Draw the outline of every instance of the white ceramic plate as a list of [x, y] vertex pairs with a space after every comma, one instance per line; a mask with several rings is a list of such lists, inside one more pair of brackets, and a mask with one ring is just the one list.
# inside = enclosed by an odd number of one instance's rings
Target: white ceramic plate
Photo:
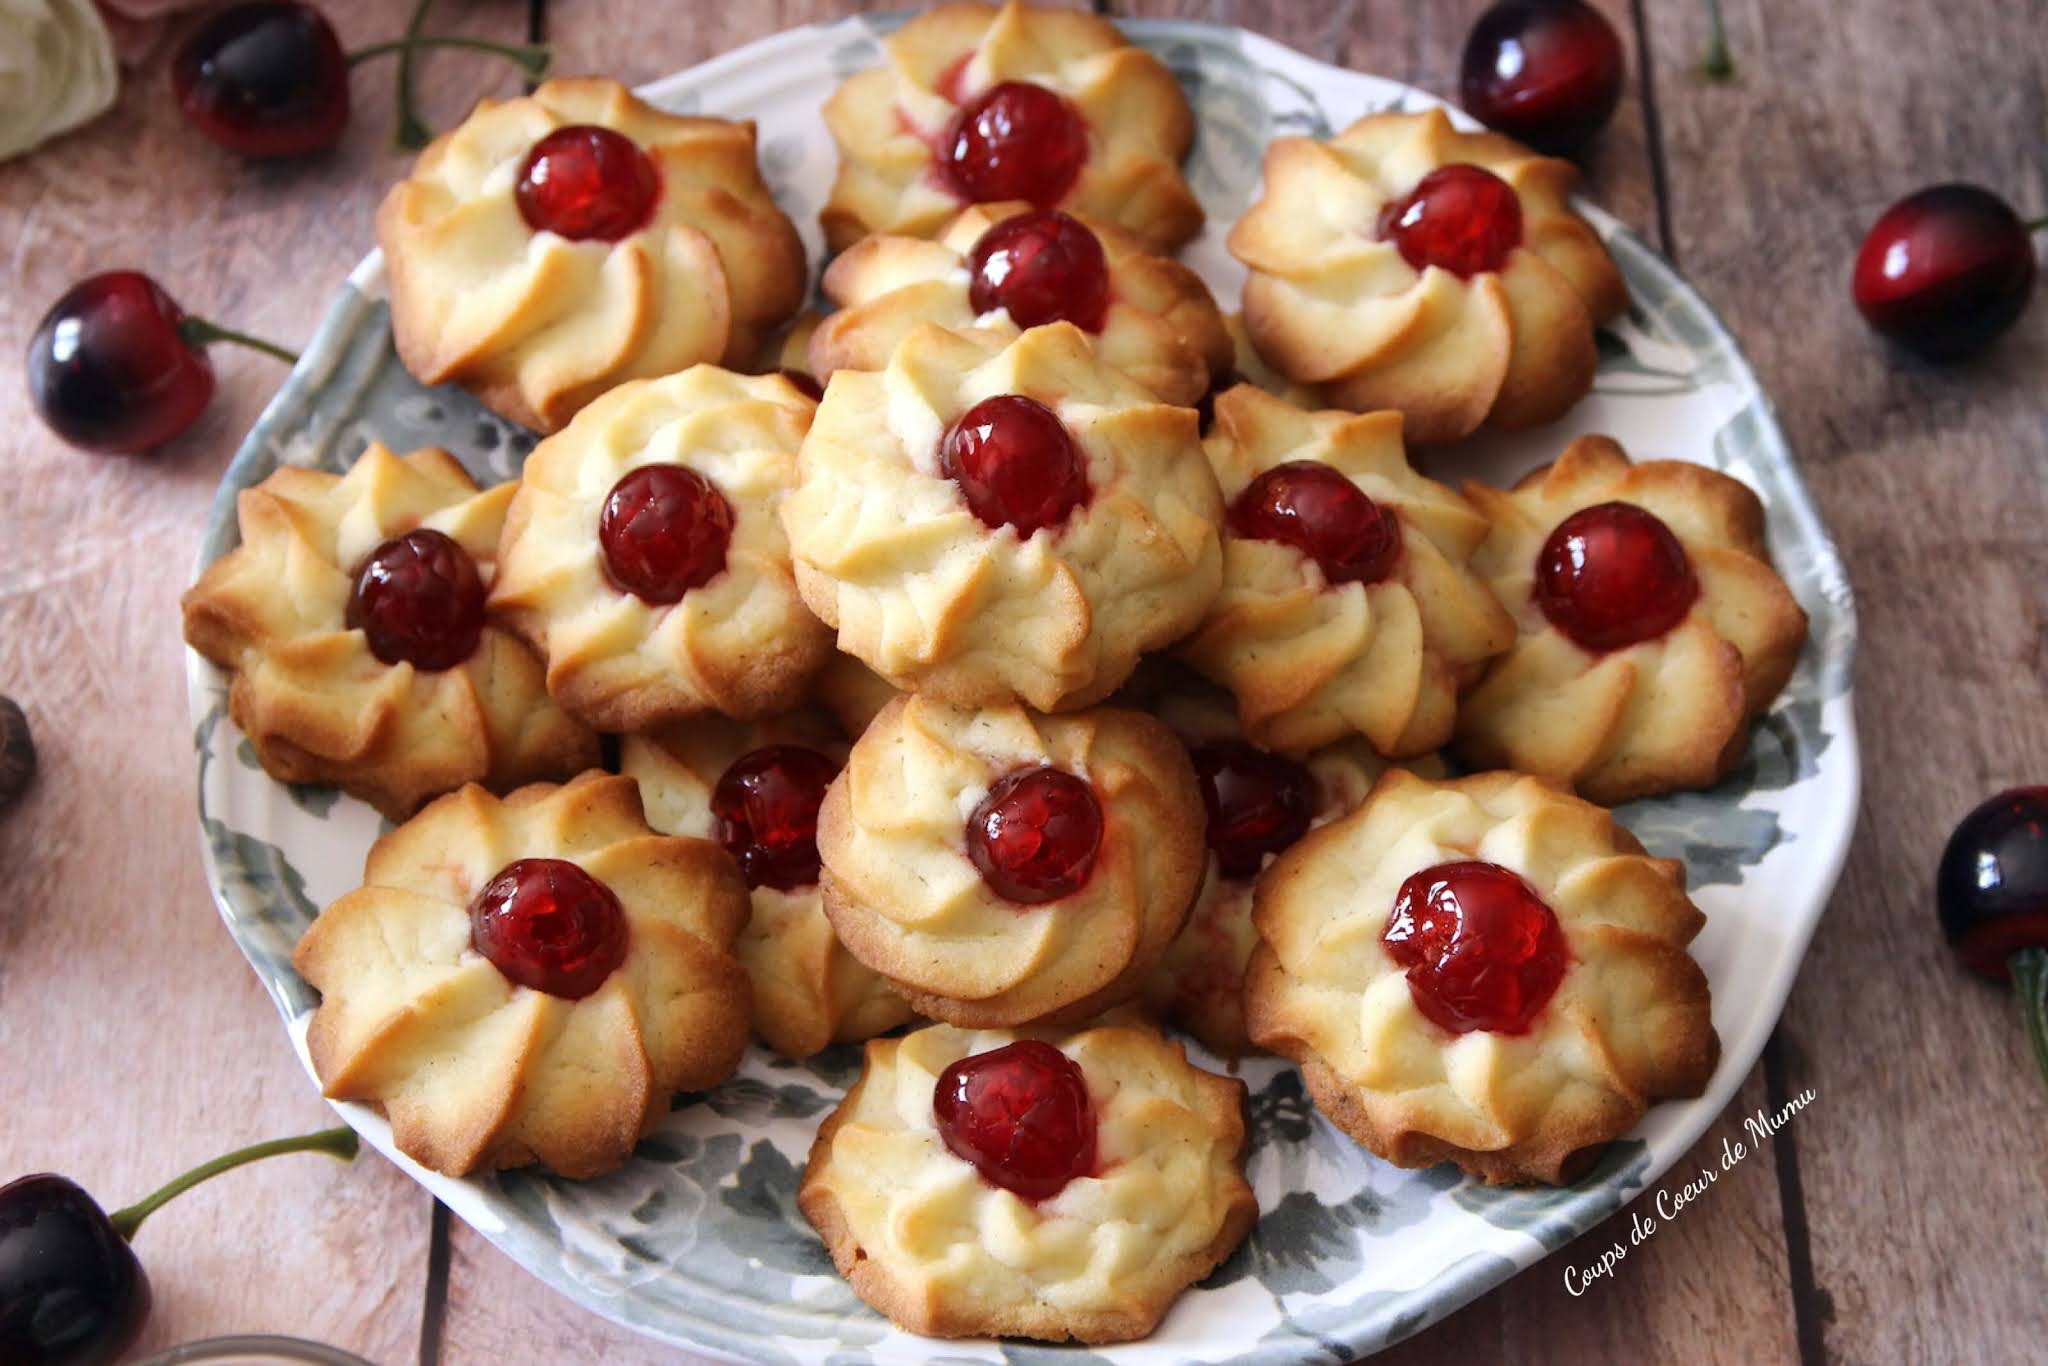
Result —
[[[1756, 488], [1768, 504], [1771, 551], [1812, 619], [1812, 637], [1790, 687], [1758, 729], [1745, 765], [1715, 790], [1630, 805], [1621, 816], [1655, 852], [1684, 858], [1709, 925], [1693, 947], [1711, 981], [1723, 1061], [1704, 1098], [1660, 1106], [1579, 1185], [1558, 1191], [1488, 1191], [1447, 1168], [1409, 1172], [1373, 1160], [1313, 1113], [1292, 1067], [1248, 1061], [1253, 1179], [1264, 1214], [1245, 1247], [1177, 1305], [1150, 1341], [1096, 1351], [989, 1342], [932, 1343], [898, 1332], [851, 1295], [793, 1205], [798, 1173], [816, 1124], [858, 1068], [858, 1049], [842, 1048], [797, 1065], [755, 1048], [738, 1077], [704, 1097], [686, 1097], [620, 1172], [581, 1184], [526, 1172], [456, 1182], [422, 1170], [394, 1150], [383, 1119], [361, 1104], [336, 1107], [370, 1141], [536, 1276], [599, 1313], [676, 1343], [750, 1362], [1109, 1360], [1120, 1362], [1325, 1360], [1365, 1354], [1420, 1329], [1592, 1226], [1665, 1171], [1722, 1109], [1762, 1048], [1833, 885], [1851, 835], [1859, 781], [1849, 693], [1854, 621], [1847, 585], [1757, 382], [1718, 319], [1674, 272], [1611, 218], [1588, 210], [1629, 279], [1631, 314], [1604, 336], [1595, 394], [1552, 429], [1469, 442], [1431, 469], [1507, 481], [1590, 430], [1614, 434], [1637, 458], [1677, 457], [1723, 468]], [[326, 789], [289, 788], [266, 777], [224, 711], [225, 678], [195, 654], [189, 662], [205, 863], [227, 925], [278, 1004], [302, 1057], [313, 994], [290, 968], [290, 950], [319, 907], [355, 885], [380, 820], [369, 808]], [[201, 558], [208, 563], [235, 543], [234, 495], [288, 462], [342, 470], [375, 438], [399, 450], [444, 445], [487, 482], [514, 477], [532, 441], [453, 389], [425, 390], [403, 373], [391, 351], [379, 256], [371, 255], [334, 301], [314, 341], [233, 462], [217, 498]], [[1436, 102], [1405, 86], [1324, 65], [1255, 35], [1192, 22], [1129, 22], [1127, 33], [1162, 56], [1188, 89], [1200, 131], [1188, 170], [1211, 219], [1185, 257], [1229, 306], [1243, 282], [1221, 239], [1256, 191], [1261, 150], [1282, 132], [1324, 134], [1371, 110]], [[667, 108], [757, 120], [766, 176], [819, 259], [816, 213], [835, 161], [818, 106], [845, 73], [880, 61], [879, 37], [896, 21], [853, 20], [783, 33], [657, 83], [644, 92]]]

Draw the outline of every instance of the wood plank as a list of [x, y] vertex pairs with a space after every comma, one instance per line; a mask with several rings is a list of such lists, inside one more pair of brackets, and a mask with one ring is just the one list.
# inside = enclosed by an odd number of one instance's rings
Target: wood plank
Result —
[[[43, 761], [35, 789], [0, 822], [0, 1087], [8, 1102], [0, 1133], [0, 1177], [47, 1168], [74, 1176], [111, 1206], [136, 1198], [186, 1166], [247, 1141], [320, 1127], [332, 1120], [293, 1056], [276, 1014], [219, 923], [199, 868], [193, 810], [194, 773], [176, 606], [214, 487], [234, 446], [283, 376], [273, 361], [221, 347], [218, 398], [194, 432], [148, 460], [91, 457], [63, 447], [34, 420], [19, 380], [0, 386], [0, 517], [10, 552], [0, 566], [0, 686], [29, 710]], [[0, 221], [9, 225], [0, 313], [0, 353], [19, 358], [42, 311], [74, 278], [121, 263], [151, 270], [193, 310], [290, 344], [308, 333], [349, 267], [368, 249], [370, 211], [403, 160], [388, 150], [393, 62], [374, 63], [354, 76], [356, 121], [335, 153], [277, 167], [244, 163], [203, 141], [172, 108], [164, 47], [103, 121], [0, 169]], [[411, 1358], [420, 1338], [430, 1202], [414, 1183], [374, 1156], [342, 1170], [323, 1158], [294, 1157], [228, 1176], [156, 1215], [137, 1240], [157, 1293], [144, 1351], [223, 1332], [270, 1330], [321, 1338], [383, 1362]], [[468, 55], [433, 57], [422, 72], [430, 118], [451, 120], [485, 89], [510, 88], [503, 63]], [[330, 9], [348, 45], [397, 35], [411, 0], [366, 0]], [[446, 2], [436, 8], [437, 28], [518, 36], [525, 20], [499, 4]]]
[[1814, 1337], [1830, 1359], [1942, 1361], [2034, 1359], [2048, 1334], [2047, 1255], [2029, 1212], [2040, 1208], [2043, 1098], [2007, 994], [1967, 980], [1943, 950], [1931, 915], [1932, 872], [1951, 823], [1991, 790], [2048, 775], [2048, 714], [2041, 706], [2048, 590], [2048, 442], [2040, 420], [2038, 379], [2048, 361], [2048, 309], [2037, 306], [1995, 350], [1974, 362], [1938, 370], [1892, 355], [1858, 324], [1847, 285], [1859, 236], [1890, 200], [1925, 183], [1967, 178], [1996, 188], [2033, 214], [2048, 203], [2048, 172], [2035, 136], [2048, 103], [2048, 49], [2004, 7], [1981, 3], [1931, 7], [1893, 0], [1796, 7], [1737, 0], [1726, 10], [1739, 74], [1732, 86], [1710, 86], [1689, 74], [1705, 39], [1698, 6], [1648, 6], [1676, 242], [1685, 268], [1728, 318], [1769, 389], [1857, 588], [1861, 623], [1857, 696], [1866, 785], [1861, 825], [1841, 890], [1822, 924], [1782, 1025], [1788, 1092], [1813, 1088], [1816, 1102], [1793, 1123], [1812, 1252]]

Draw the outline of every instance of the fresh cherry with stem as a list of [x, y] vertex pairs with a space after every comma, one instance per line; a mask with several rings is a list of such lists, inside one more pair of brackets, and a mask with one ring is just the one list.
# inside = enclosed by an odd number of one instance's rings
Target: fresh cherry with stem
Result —
[[293, 364], [298, 357], [282, 347], [189, 315], [148, 275], [123, 269], [90, 277], [73, 286], [47, 311], [30, 342], [26, 363], [32, 401], [44, 422], [65, 441], [82, 449], [110, 453], [135, 453], [160, 445], [189, 429], [210, 402], [216, 381], [204, 345], [229, 340]]
[[421, 47], [453, 47], [488, 52], [513, 60], [535, 81], [545, 76], [551, 59], [547, 48], [508, 45], [471, 37], [420, 34], [427, 6], [424, 0], [415, 11], [404, 37], [344, 54], [334, 27], [320, 10], [299, 0], [244, 0], [215, 13], [180, 45], [172, 62], [172, 84], [181, 110], [204, 135], [227, 149], [254, 158], [293, 157], [325, 150], [338, 141], [350, 117], [349, 70], [363, 61], [393, 53], [400, 54], [398, 138], [402, 147], [422, 148], [432, 136], [414, 110], [411, 57]]
[[1960, 822], [1945, 845], [1936, 876], [1937, 913], [1946, 940], [1971, 970], [1991, 981], [2009, 983], [2015, 988], [2023, 1022], [2038, 1068], [2048, 1080], [2048, 785], [2008, 789], [1980, 804]]
[[47, 1173], [25, 1176], [0, 1187], [0, 1360], [15, 1366], [92, 1366], [117, 1359], [133, 1342], [151, 1310], [149, 1278], [130, 1245], [141, 1222], [170, 1199], [220, 1173], [255, 1160], [291, 1152], [324, 1152], [346, 1162], [356, 1155], [360, 1142], [351, 1128], [341, 1127], [245, 1147], [192, 1169], [138, 1203], [108, 1214], [84, 1189], [63, 1176]]
[[1610, 120], [1620, 100], [1625, 75], [1621, 40], [1605, 17], [1582, 0], [1502, 0], [1484, 12], [1471, 30], [1462, 56], [1460, 90], [1463, 107], [1486, 124], [1551, 155], [1568, 155], [1578, 150]]
[[2010, 327], [2025, 310], [2038, 274], [2031, 234], [2048, 224], [2048, 218], [2026, 222], [1997, 194], [1972, 184], [1948, 183], [1922, 189], [1893, 204], [1871, 227], [1859, 249], [1851, 281], [1857, 309], [1876, 331], [1927, 360], [1955, 359], [1983, 347]]

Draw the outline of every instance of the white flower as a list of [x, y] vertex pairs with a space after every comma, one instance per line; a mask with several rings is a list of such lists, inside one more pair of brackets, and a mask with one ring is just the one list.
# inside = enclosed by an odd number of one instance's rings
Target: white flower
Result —
[[114, 102], [118, 87], [118, 73], [108, 29], [89, 0], [0, 0], [0, 160], [15, 156], [102, 113]]

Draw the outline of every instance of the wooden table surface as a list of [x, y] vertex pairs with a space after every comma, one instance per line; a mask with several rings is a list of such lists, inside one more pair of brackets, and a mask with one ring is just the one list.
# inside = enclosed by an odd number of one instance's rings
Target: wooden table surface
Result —
[[[1385, 1356], [1385, 1361], [2022, 1361], [2048, 1343], [2048, 1241], [2042, 1233], [2047, 1101], [2006, 994], [1965, 979], [1946, 956], [1931, 918], [1931, 872], [1948, 827], [1983, 794], [2048, 772], [2048, 432], [2039, 398], [2048, 349], [2048, 302], [1981, 360], [1938, 371], [1890, 355], [1860, 327], [1846, 289], [1857, 237], [1887, 202], [1922, 183], [1961, 178], [1998, 188], [2030, 215], [2048, 209], [2048, 48], [2036, 20], [1994, 0], [1726, 0], [1737, 79], [1715, 86], [1697, 76], [1705, 9], [1691, 0], [1600, 0], [1628, 43], [1632, 76], [1621, 112], [1587, 159], [1589, 193], [1662, 247], [1728, 320], [1761, 374], [1848, 567], [1862, 614], [1857, 696], [1866, 788], [1850, 863], [1769, 1048], [1677, 1182], [1753, 1109], [1811, 1089], [1814, 1102], [1777, 1136], [1769, 1161], [1747, 1161], [1582, 1297], [1567, 1293], [1564, 1266], [1626, 1234], [1628, 1213]], [[71, 452], [38, 426], [18, 380], [0, 387], [0, 689], [26, 706], [42, 753], [41, 777], [0, 830], [0, 1178], [44, 1168], [68, 1173], [113, 1206], [223, 1148], [330, 1122], [263, 994], [218, 921], [200, 870], [177, 602], [220, 473], [282, 374], [269, 359], [218, 347], [219, 397], [194, 432], [144, 460]], [[73, 278], [123, 264], [150, 270], [195, 312], [288, 343], [302, 339], [370, 238], [373, 206], [406, 162], [390, 149], [392, 63], [356, 73], [356, 123], [336, 153], [289, 165], [250, 165], [205, 143], [173, 113], [162, 56], [132, 76], [108, 118], [0, 169], [0, 357], [19, 357], [41, 312]], [[548, 1292], [374, 1155], [344, 1169], [318, 1157], [280, 1159], [203, 1188], [156, 1217], [137, 1242], [157, 1289], [145, 1350], [228, 1331], [283, 1331], [346, 1346], [379, 1363], [683, 1359]], [[850, 5], [832, 3], [442, 0], [434, 28], [554, 42], [558, 71], [645, 80]], [[1112, 12], [1181, 14], [1244, 25], [1341, 64], [1453, 94], [1458, 50], [1480, 3], [1178, 3], [1140, 0]], [[423, 64], [428, 118], [446, 127], [478, 96], [517, 90], [508, 64], [455, 53]], [[411, 0], [327, 5], [349, 47], [398, 34]]]

